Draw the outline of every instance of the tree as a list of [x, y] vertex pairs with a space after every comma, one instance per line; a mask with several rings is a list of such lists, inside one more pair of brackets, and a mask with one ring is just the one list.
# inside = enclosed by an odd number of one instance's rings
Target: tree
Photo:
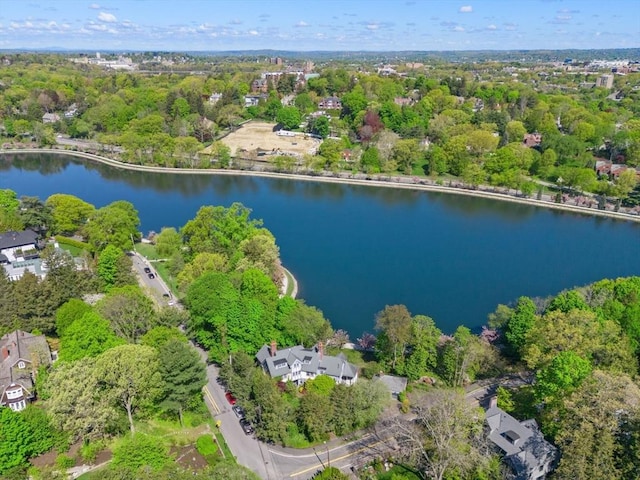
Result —
[[329, 397], [315, 392], [308, 392], [302, 397], [298, 411], [298, 420], [307, 438], [312, 442], [318, 442], [328, 440], [331, 429], [331, 419], [333, 415], [333, 406]]
[[348, 480], [350, 477], [343, 473], [337, 468], [328, 466], [322, 470], [322, 472], [314, 476], [314, 479], [319, 480]]
[[298, 108], [291, 106], [293, 107], [284, 107], [279, 110], [276, 116], [276, 121], [280, 124], [282, 124], [283, 128], [289, 130], [297, 129], [299, 127], [301, 120], [301, 116]]
[[206, 370], [198, 352], [187, 343], [176, 339], [171, 339], [159, 348], [160, 363], [159, 368], [160, 374], [165, 384], [164, 399], [162, 404], [165, 409], [178, 413], [181, 425], [183, 425], [183, 411], [194, 397], [201, 395], [202, 388], [207, 382]]
[[269, 277], [275, 284], [279, 285], [281, 281], [282, 272], [279, 255], [279, 249], [275, 242], [274, 236], [267, 229], [261, 229], [240, 243], [238, 247], [239, 252], [242, 253], [242, 258], [239, 260], [236, 268], [240, 271], [244, 271], [251, 268], [255, 268], [259, 270]]
[[289, 345], [302, 344], [303, 346], [310, 347], [321, 341], [325, 341], [332, 336], [332, 329], [330, 324], [321, 311], [315, 307], [306, 305], [303, 300], [295, 300], [295, 306], [278, 320], [278, 327], [281, 332], [282, 340], [285, 345]]
[[403, 140], [399, 140], [394, 146], [392, 152], [392, 158], [397, 164], [399, 169], [403, 171], [406, 174], [411, 174], [413, 167], [422, 157], [423, 153], [419, 147], [418, 141], [414, 139], [405, 139]]
[[328, 397], [331, 395], [332, 391], [336, 384], [334, 380], [327, 375], [318, 375], [318, 376], [305, 382], [305, 391]]
[[437, 364], [437, 346], [442, 333], [436, 326], [434, 321], [429, 317], [418, 315], [411, 320], [411, 327], [410, 354], [405, 362], [404, 373], [409, 379], [414, 381], [434, 370]]
[[488, 460], [483, 453], [483, 425], [484, 415], [481, 409], [473, 407], [467, 402], [462, 394], [444, 390], [431, 392], [421, 405], [415, 406], [416, 420], [408, 420], [402, 417], [396, 417], [383, 423], [382, 427], [385, 431], [384, 436], [394, 438], [399, 447], [398, 452], [404, 463], [424, 473], [428, 479], [443, 480], [449, 474], [466, 475]]
[[72, 195], [64, 194], [53, 194], [46, 200], [46, 204], [50, 206], [52, 210], [53, 224], [53, 232], [66, 235], [72, 235], [82, 228], [96, 210], [94, 206]]
[[161, 325], [153, 328], [143, 335], [140, 340], [140, 344], [152, 347], [159, 350], [166, 344], [174, 340], [185, 343], [188, 343], [188, 339], [185, 334], [180, 331], [177, 327], [172, 327]]
[[99, 253], [97, 265], [97, 271], [98, 275], [104, 283], [107, 290], [119, 283], [118, 280], [122, 275], [120, 268], [123, 262], [124, 252], [119, 248], [110, 244]]
[[157, 323], [157, 315], [152, 300], [137, 286], [113, 287], [96, 305], [96, 311], [107, 320], [115, 333], [129, 343], [134, 343]]
[[45, 409], [49, 413], [53, 426], [69, 434], [70, 440], [74, 442], [80, 439], [90, 440], [103, 438], [112, 429], [117, 418], [117, 413], [112, 407], [106, 396], [101, 391], [100, 380], [95, 367], [95, 359], [87, 357], [73, 362], [61, 362], [55, 366], [46, 380], [44, 387], [48, 394], [48, 398], [45, 402]]
[[237, 260], [234, 255], [240, 242], [251, 236], [262, 223], [258, 220], [250, 219], [251, 210], [238, 203], [234, 203], [228, 208], [217, 206], [204, 206], [200, 208], [195, 217], [182, 227], [181, 232], [192, 255], [203, 252], [218, 253], [223, 254], [233, 262]]
[[182, 238], [175, 228], [171, 227], [163, 227], [160, 232], [155, 238], [156, 251], [158, 255], [165, 257], [170, 257], [179, 252], [182, 247]]
[[248, 404], [247, 412], [247, 416], [250, 420], [254, 420], [256, 427], [256, 434], [261, 440], [265, 441], [280, 442], [284, 436], [286, 424], [281, 420], [289, 417], [290, 413], [288, 404], [280, 392], [274, 381], [260, 369], [253, 369], [251, 392], [251, 400]]
[[320, 136], [322, 139], [326, 139], [329, 135], [330, 131], [330, 124], [329, 120], [326, 116], [322, 115], [309, 120], [308, 129], [310, 133]]
[[592, 367], [590, 362], [569, 350], [566, 350], [561, 352], [552, 360], [550, 364], [540, 370], [536, 376], [535, 395], [538, 400], [549, 402], [568, 394], [580, 384], [592, 372]]
[[192, 261], [185, 265], [178, 275], [177, 279], [180, 290], [185, 291], [193, 282], [206, 273], [211, 272], [217, 272], [224, 273], [228, 271], [228, 260], [224, 254], [203, 252], [196, 254]]
[[121, 339], [116, 336], [108, 321], [103, 318], [96, 312], [89, 310], [78, 319], [73, 321], [64, 331], [60, 341], [60, 360], [73, 361], [86, 357], [95, 357], [107, 350], [123, 343]]
[[528, 332], [532, 329], [536, 322], [536, 306], [530, 298], [521, 296], [518, 300], [514, 309], [504, 328], [505, 337], [513, 353], [520, 356], [525, 345]]
[[59, 337], [64, 336], [65, 331], [73, 322], [82, 318], [84, 314], [92, 311], [92, 307], [80, 299], [72, 298], [56, 310], [56, 330]]
[[105, 396], [113, 403], [125, 409], [128, 417], [131, 433], [135, 435], [135, 427], [133, 421], [133, 416], [136, 411], [141, 409], [158, 397], [162, 387], [162, 379], [159, 372], [159, 363], [157, 351], [150, 347], [139, 345], [122, 345], [110, 349], [99, 356], [96, 361], [96, 371], [103, 387]]
[[20, 202], [20, 208], [18, 214], [25, 228], [28, 228], [33, 230], [41, 236], [43, 236], [52, 226], [53, 222], [52, 209], [49, 205], [44, 203], [37, 197], [22, 196]]
[[388, 305], [376, 315], [376, 330], [380, 330], [385, 342], [376, 342], [376, 349], [379, 343], [386, 348], [378, 350], [378, 354], [386, 361], [391, 360], [391, 368], [395, 371], [399, 356], [402, 362], [404, 358], [406, 346], [410, 340], [411, 328], [411, 315], [405, 305]]
[[615, 193], [619, 198], [623, 199], [627, 198], [634, 189], [638, 183], [637, 174], [635, 170], [630, 168], [620, 173], [616, 181], [614, 189]]
[[53, 443], [44, 444], [40, 443], [38, 438], [43, 432], [36, 432], [22, 413], [15, 412], [7, 407], [0, 407], [0, 476], [17, 467], [22, 467], [26, 465], [28, 459], [51, 448]]
[[89, 240], [89, 243], [99, 252], [105, 248], [109, 244], [126, 251], [133, 247], [133, 242], [139, 237], [138, 226], [140, 222], [138, 214], [133, 205], [129, 202], [120, 200], [112, 203], [98, 210], [90, 217], [89, 221], [84, 228]]

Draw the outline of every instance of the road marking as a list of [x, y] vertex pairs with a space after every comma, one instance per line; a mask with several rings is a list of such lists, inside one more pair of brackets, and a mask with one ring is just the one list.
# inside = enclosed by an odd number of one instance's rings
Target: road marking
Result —
[[[373, 444], [366, 446], [355, 451], [339, 457], [335, 458], [328, 459], [328, 461], [338, 462], [339, 461], [354, 455], [383, 443], [385, 441], [380, 441]], [[318, 463], [313, 466], [297, 472], [295, 472], [289, 475], [290, 478], [304, 474], [323, 466], [321, 463]]]
[[[315, 457], [316, 455], [315, 453], [305, 454], [288, 454], [277, 450], [271, 449], [267, 449], [271, 453], [282, 457], [293, 458], [306, 458]], [[338, 450], [344, 448], [348, 447], [353, 444], [364, 441], [365, 439], [369, 438], [373, 435], [369, 433], [364, 435], [358, 439], [329, 449], [330, 453]], [[318, 446], [319, 449], [322, 446]]]
[[203, 392], [211, 404], [212, 407], [215, 413], [216, 414], [220, 414], [221, 412], [220, 408], [219, 408], [207, 386], [203, 386]]

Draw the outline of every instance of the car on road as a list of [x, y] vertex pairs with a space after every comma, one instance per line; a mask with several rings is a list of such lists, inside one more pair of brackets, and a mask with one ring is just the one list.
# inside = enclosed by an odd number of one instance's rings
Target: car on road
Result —
[[148, 273], [148, 278], [150, 279], [154, 279], [155, 277], [156, 276], [152, 273]]
[[245, 413], [244, 409], [240, 406], [238, 405], [234, 405], [232, 408], [233, 411], [238, 418], [241, 419], [241, 420], [245, 418]]
[[145, 267], [144, 270], [144, 272], [148, 274], [151, 273], [151, 269], [149, 267]]
[[235, 405], [236, 403], [236, 399], [231, 392], [227, 391], [225, 394], [225, 396], [230, 405]]
[[240, 424], [243, 430], [246, 435], [250, 435], [254, 433], [254, 429], [250, 422], [245, 419], [240, 419]]

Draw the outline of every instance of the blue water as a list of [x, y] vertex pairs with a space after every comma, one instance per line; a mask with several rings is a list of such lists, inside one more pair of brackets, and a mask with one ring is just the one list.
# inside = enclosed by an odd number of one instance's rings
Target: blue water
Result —
[[477, 330], [499, 303], [509, 303], [521, 295], [545, 296], [607, 277], [640, 275], [640, 224], [548, 210], [541, 208], [483, 199], [428, 192], [242, 176], [159, 174], [123, 171], [50, 154], [0, 158], [0, 188], [11, 188], [21, 195], [31, 195], [45, 199], [53, 193], [71, 193], [99, 207], [121, 198], [135, 204], [141, 219], [141, 231], [159, 230], [164, 226], [181, 227], [204, 205], [226, 205], [240, 201], [275, 234], [284, 265], [296, 276], [300, 287], [299, 297], [322, 310], [334, 327], [349, 330], [352, 340], [374, 327], [374, 315], [388, 304], [404, 303], [412, 313], [430, 315], [441, 329], [450, 333], [461, 323]]

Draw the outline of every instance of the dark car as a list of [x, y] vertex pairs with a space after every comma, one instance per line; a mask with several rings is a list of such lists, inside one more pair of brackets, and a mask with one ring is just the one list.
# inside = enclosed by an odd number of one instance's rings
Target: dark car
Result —
[[236, 399], [231, 392], [227, 392], [226, 391], [225, 396], [227, 400], [231, 405], [235, 405], [236, 403]]
[[154, 279], [155, 277], [156, 276], [152, 273], [148, 273], [148, 278], [150, 279]]
[[240, 419], [240, 424], [243, 430], [246, 435], [250, 435], [254, 433], [254, 429], [250, 422], [245, 419]]
[[144, 272], [148, 274], [149, 273], [151, 273], [151, 269], [149, 267], [145, 267], [144, 270]]
[[240, 406], [238, 405], [234, 405], [232, 408], [232, 409], [237, 417], [240, 419], [244, 419], [245, 417], [245, 413], [244, 409]]

